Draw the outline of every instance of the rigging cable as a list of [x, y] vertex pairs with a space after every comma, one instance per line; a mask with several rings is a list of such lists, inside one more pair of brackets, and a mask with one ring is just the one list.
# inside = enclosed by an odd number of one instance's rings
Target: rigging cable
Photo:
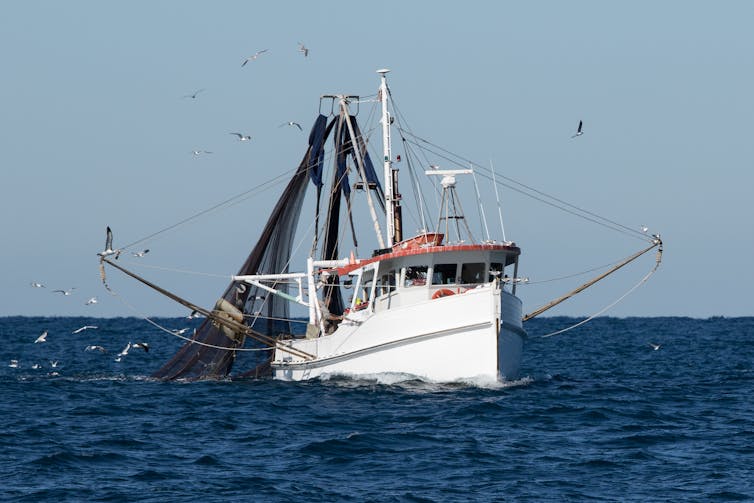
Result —
[[[644, 233], [572, 204], [504, 175], [497, 175], [502, 178], [524, 189], [518, 188], [502, 182], [497, 182], [501, 185], [534, 199], [584, 219], [588, 220], [616, 231], [631, 235], [646, 240], [647, 236]], [[410, 142], [421, 148], [419, 141], [434, 148], [448, 155], [445, 155], [427, 148], [430, 152], [463, 168], [464, 163], [469, 163], [483, 171], [488, 171], [485, 167], [428, 141], [410, 132], [405, 132], [416, 140]], [[483, 174], [479, 175], [492, 181], [490, 176]], [[448, 156], [452, 156], [461, 160], [458, 161]]]

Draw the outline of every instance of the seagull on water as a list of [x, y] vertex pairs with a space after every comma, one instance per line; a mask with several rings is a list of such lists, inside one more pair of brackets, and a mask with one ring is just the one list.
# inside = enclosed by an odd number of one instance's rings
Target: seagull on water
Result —
[[189, 95], [184, 95], [183, 98], [185, 98], [196, 99], [198, 94], [204, 91], [206, 89], [200, 89]]
[[90, 305], [98, 303], [98, 299], [95, 297], [93, 297], [91, 298], [85, 302], [85, 305]]
[[287, 122], [282, 124], [278, 127], [288, 126], [292, 126], [296, 127], [301, 131], [302, 131], [302, 127], [297, 122], [293, 121], [289, 121]]
[[85, 351], [98, 351], [102, 353], [107, 353], [107, 351], [103, 346], [97, 345], [90, 345], [85, 348]]
[[19, 364], [18, 365], [18, 360], [12, 359], [9, 364], [9, 367], [12, 368], [18, 368]]
[[650, 342], [647, 344], [655, 351], [659, 350], [661, 347], [661, 345], [659, 344], [657, 344]]
[[46, 339], [47, 335], [48, 337], [48, 332], [46, 329], [42, 334], [38, 336], [34, 343], [42, 343], [47, 342]]
[[60, 293], [64, 296], [68, 296], [72, 295], [73, 291], [74, 289], [75, 291], [75, 287], [72, 287], [72, 288], [65, 290], [60, 289], [52, 290], [53, 293]]
[[580, 119], [579, 124], [577, 130], [577, 131], [575, 134], [571, 136], [572, 139], [582, 135], [583, 133], [582, 129], [583, 125], [583, 121], [581, 120]]
[[50, 363], [50, 365], [52, 368], [56, 368], [58, 366], [59, 362], [56, 360], [51, 360]]
[[237, 136], [239, 141], [249, 141], [251, 140], [251, 136], [249, 135], [244, 135], [241, 133], [235, 132], [233, 133], [229, 133], [229, 134]]
[[97, 326], [85, 325], [73, 331], [72, 334], [77, 334], [83, 331], [90, 329], [95, 329], [99, 328]]
[[309, 52], [309, 49], [305, 47], [305, 45], [301, 42], [299, 42], [299, 47], [298, 51], [302, 53], [303, 53], [304, 57], [307, 57]]
[[132, 255], [135, 257], [142, 257], [150, 251], [149, 249], [145, 249], [139, 252], [132, 252]]
[[268, 51], [268, 49], [265, 49], [258, 51], [253, 55], [247, 58], [243, 61], [241, 65], [242, 67], [246, 65], [249, 61], [253, 61], [257, 59], [260, 55]]
[[37, 288], [45, 288], [45, 285], [37, 282], [32, 281], [30, 284], [32, 287]]
[[35, 370], [40, 368], [41, 366], [41, 365], [37, 363], [37, 364], [32, 365], [32, 369], [36, 369]]

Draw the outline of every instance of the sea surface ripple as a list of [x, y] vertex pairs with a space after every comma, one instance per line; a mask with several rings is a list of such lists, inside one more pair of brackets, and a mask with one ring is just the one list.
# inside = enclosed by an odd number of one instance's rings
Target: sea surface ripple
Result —
[[[3, 421], [0, 431], [0, 499], [15, 501], [444, 501], [748, 501], [754, 497], [754, 318], [599, 318], [573, 331], [550, 338], [538, 337], [579, 320], [554, 317], [529, 321], [521, 380], [503, 383], [470, 382], [440, 385], [393, 374], [358, 380], [337, 377], [301, 383], [260, 380], [227, 380], [204, 382], [159, 382], [146, 377], [173, 354], [181, 342], [137, 319], [52, 318], [0, 317], [0, 405]], [[131, 350], [119, 363], [114, 359], [129, 340], [150, 342], [151, 352]], [[185, 319], [160, 319], [164, 327], [180, 328]], [[47, 343], [33, 344], [43, 329], [49, 332]], [[105, 346], [110, 352], [83, 351], [92, 344]], [[86, 323], [100, 328], [71, 334]]]

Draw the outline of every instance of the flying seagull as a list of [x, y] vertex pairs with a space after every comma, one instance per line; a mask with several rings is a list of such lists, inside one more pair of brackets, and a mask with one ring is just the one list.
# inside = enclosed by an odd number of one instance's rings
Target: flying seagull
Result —
[[259, 51], [258, 51], [253, 55], [249, 57], [244, 60], [241, 66], [245, 66], [249, 61], [253, 61], [257, 59], [260, 55], [268, 51], [268, 49], [264, 49]]
[[201, 314], [197, 312], [199, 311], [193, 310], [187, 317], [187, 319], [192, 319], [201, 318], [205, 317]]
[[183, 98], [185, 98], [196, 99], [198, 94], [204, 91], [206, 89], [200, 89], [189, 95], [184, 95]]
[[93, 297], [91, 298], [85, 302], [85, 305], [90, 305], [98, 303], [98, 299], [95, 297]]
[[72, 295], [73, 291], [74, 289], [75, 291], [75, 287], [72, 287], [71, 289], [65, 290], [60, 289], [52, 290], [53, 293], [60, 293], [64, 296], [68, 296]]
[[229, 134], [237, 136], [239, 141], [247, 141], [251, 140], [251, 136], [249, 135], [244, 135], [241, 133], [233, 132], [235, 133], [229, 133]]
[[72, 334], [77, 334], [83, 331], [90, 329], [95, 329], [99, 328], [97, 326], [85, 325], [73, 331]]
[[136, 343], [132, 344], [132, 348], [142, 349], [146, 352], [150, 351], [149, 350], [149, 344], [145, 342], [138, 342], [140, 343]]
[[583, 125], [583, 121], [581, 120], [580, 119], [579, 124], [577, 130], [577, 131], [575, 134], [571, 136], [572, 139], [582, 135], [583, 133], [582, 129]]
[[117, 356], [115, 359], [116, 362], [120, 362], [122, 358], [122, 357], [127, 355], [132, 346], [131, 342], [129, 342], [125, 347]]
[[47, 342], [46, 339], [47, 335], [48, 337], [48, 332], [46, 329], [42, 334], [38, 336], [34, 343], [42, 343]]
[[293, 126], [297, 127], [300, 131], [302, 131], [302, 127], [296, 122], [292, 121], [288, 121], [288, 122], [282, 124], [278, 127], [289, 126]]
[[115, 255], [116, 260], [119, 256], [122, 250], [112, 248], [113, 240], [113, 235], [110, 227], [107, 225], [106, 232], [106, 239], [105, 250], [104, 250], [96, 255], [100, 256], [103, 260], [106, 256]]
[[142, 257], [150, 251], [149, 249], [145, 249], [139, 252], [132, 252], [132, 255], [135, 257]]
[[660, 349], [661, 347], [661, 345], [659, 344], [657, 344], [650, 342], [648, 344], [652, 349], [656, 351]]
[[56, 360], [51, 360], [50, 363], [50, 365], [52, 368], [56, 368], [58, 366], [59, 362]]
[[305, 47], [305, 46], [303, 43], [299, 42], [299, 47], [298, 51], [302, 53], [303, 53], [304, 57], [307, 57], [309, 52], [309, 49]]
[[211, 154], [214, 152], [203, 150], [193, 150], [192, 153], [194, 157], [199, 157], [200, 155], [207, 154]]
[[173, 329], [172, 331], [174, 334], [181, 335], [188, 331], [190, 329], [188, 328], [184, 328], [180, 329]]
[[45, 288], [45, 285], [42, 284], [37, 282], [32, 281], [30, 284], [32, 287], [37, 288]]
[[98, 351], [102, 353], [106, 353], [107, 351], [103, 346], [97, 345], [90, 345], [85, 348], [85, 351]]

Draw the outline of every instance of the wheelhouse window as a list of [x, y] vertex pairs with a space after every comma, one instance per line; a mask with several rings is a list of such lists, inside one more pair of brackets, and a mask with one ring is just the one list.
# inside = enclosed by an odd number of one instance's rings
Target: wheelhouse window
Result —
[[485, 263], [463, 263], [461, 270], [461, 282], [464, 284], [476, 284], [485, 282], [487, 276], [486, 271]]
[[404, 282], [404, 287], [423, 286], [427, 285], [428, 266], [424, 265], [425, 266], [410, 266], [405, 269]]
[[456, 276], [457, 264], [453, 263], [454, 264], [434, 264], [433, 271], [432, 284], [451, 284], [456, 282]]
[[378, 284], [377, 289], [380, 295], [387, 294], [395, 290], [396, 286], [396, 274], [395, 270], [388, 271], [388, 273], [381, 276]]

